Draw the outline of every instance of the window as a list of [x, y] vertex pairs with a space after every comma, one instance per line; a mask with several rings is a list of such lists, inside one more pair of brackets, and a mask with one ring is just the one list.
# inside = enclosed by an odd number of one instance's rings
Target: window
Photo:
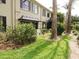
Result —
[[32, 4], [32, 12], [35, 12], [35, 7], [33, 3]]
[[29, 1], [27, 0], [20, 0], [20, 7], [25, 10], [29, 10]]
[[47, 17], [50, 17], [50, 13], [47, 13]]
[[39, 6], [35, 5], [35, 12], [37, 15], [38, 11], [38, 7]]
[[40, 6], [38, 6], [38, 13], [40, 16]]
[[0, 16], [0, 31], [6, 31], [6, 17], [4, 16]]
[[42, 11], [42, 16], [46, 16], [46, 10], [44, 8]]
[[29, 11], [31, 11], [32, 4], [29, 0]]
[[31, 2], [29, 2], [29, 11], [33, 11], [33, 3]]
[[32, 9], [33, 12], [37, 14], [38, 12], [38, 6], [35, 4], [33, 4]]
[[5, 5], [6, 1], [7, 0], [0, 0], [0, 3], [4, 3]]

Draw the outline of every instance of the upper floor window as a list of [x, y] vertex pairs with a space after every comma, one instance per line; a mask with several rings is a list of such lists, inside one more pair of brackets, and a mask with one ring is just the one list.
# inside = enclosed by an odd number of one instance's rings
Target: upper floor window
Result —
[[47, 17], [50, 17], [50, 13], [47, 13]]
[[42, 16], [46, 16], [46, 10], [44, 8], [42, 11]]
[[7, 0], [0, 0], [0, 3], [4, 3], [5, 5], [6, 1]]
[[29, 0], [20, 0], [20, 7], [25, 10], [29, 10]]
[[33, 4], [32, 9], [33, 12], [37, 14], [38, 12], [38, 6], [35, 4]]
[[37, 14], [38, 12], [38, 6], [32, 2], [31, 2], [28, 0], [20, 0], [20, 7], [25, 10], [32, 11], [32, 12]]
[[40, 11], [40, 6], [38, 6], [38, 14], [40, 15], [41, 14]]
[[38, 7], [39, 6], [35, 5], [35, 12], [37, 15], [38, 11]]

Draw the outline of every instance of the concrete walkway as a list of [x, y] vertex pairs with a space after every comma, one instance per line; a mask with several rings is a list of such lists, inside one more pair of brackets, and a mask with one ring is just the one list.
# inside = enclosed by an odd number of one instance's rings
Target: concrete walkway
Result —
[[79, 59], [79, 49], [77, 43], [77, 39], [76, 41], [77, 36], [71, 35], [72, 39], [72, 41], [71, 39], [69, 43], [70, 49], [70, 55], [69, 59]]

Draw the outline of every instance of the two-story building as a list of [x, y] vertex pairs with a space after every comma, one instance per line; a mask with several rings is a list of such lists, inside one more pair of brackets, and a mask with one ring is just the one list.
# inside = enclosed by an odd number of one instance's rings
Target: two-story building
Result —
[[49, 18], [50, 20], [51, 15], [51, 11], [36, 1], [32, 0], [0, 0], [0, 27], [2, 29], [1, 27], [4, 27], [5, 30], [8, 26], [13, 26], [11, 27], [15, 28], [16, 24], [21, 23], [30, 23], [31, 22], [35, 25], [36, 29], [41, 29], [46, 27], [46, 22]]

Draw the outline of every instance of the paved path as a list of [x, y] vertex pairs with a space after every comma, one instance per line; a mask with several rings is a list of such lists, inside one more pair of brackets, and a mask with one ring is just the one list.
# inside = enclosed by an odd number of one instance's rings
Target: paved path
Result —
[[79, 49], [77, 43], [76, 37], [77, 39], [77, 37], [72, 35], [73, 39], [72, 37], [72, 40], [70, 40], [69, 44], [71, 52], [70, 50], [70, 58], [68, 59], [79, 59]]

